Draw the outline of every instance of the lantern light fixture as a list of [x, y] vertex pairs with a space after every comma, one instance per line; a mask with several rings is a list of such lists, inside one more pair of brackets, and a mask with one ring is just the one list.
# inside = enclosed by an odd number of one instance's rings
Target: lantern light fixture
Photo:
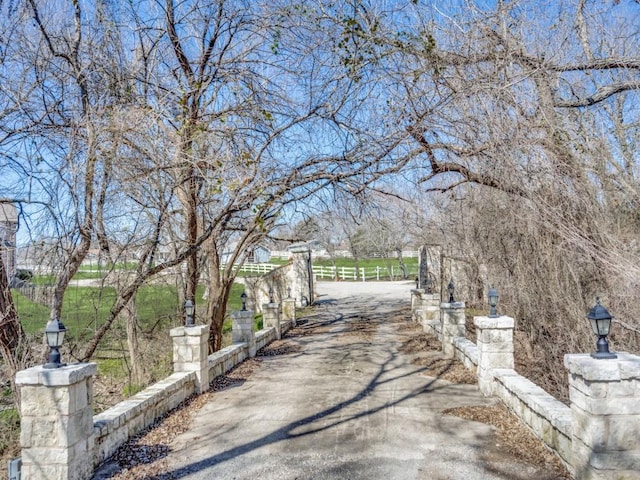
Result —
[[499, 316], [497, 312], [497, 306], [499, 298], [499, 294], [497, 290], [493, 287], [491, 287], [488, 293], [488, 302], [490, 307], [489, 318], [495, 318]]
[[50, 349], [49, 362], [44, 365], [44, 367], [49, 369], [62, 367], [66, 365], [61, 362], [61, 356], [59, 349], [62, 345], [67, 328], [56, 317], [47, 323], [45, 330], [45, 337], [47, 345]]
[[601, 305], [599, 297], [596, 297], [596, 303], [589, 311], [586, 318], [590, 321], [593, 332], [598, 338], [596, 345], [596, 352], [591, 353], [591, 357], [598, 359], [613, 359], [617, 358], [617, 355], [609, 351], [609, 346], [607, 338], [610, 332], [611, 323], [613, 318], [612, 316], [605, 307]]
[[244, 311], [248, 310], [247, 309], [246, 305], [247, 295], [245, 291], [243, 291], [240, 297], [241, 297], [242, 306], [241, 310]]
[[187, 299], [184, 304], [185, 320], [185, 326], [194, 326], [195, 302], [191, 299]]

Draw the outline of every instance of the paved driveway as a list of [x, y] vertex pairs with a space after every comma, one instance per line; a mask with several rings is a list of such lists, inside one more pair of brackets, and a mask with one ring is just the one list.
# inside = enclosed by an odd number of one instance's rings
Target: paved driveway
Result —
[[177, 438], [171, 446], [165, 478], [210, 479], [385, 479], [539, 479], [553, 477], [499, 454], [490, 426], [442, 414], [443, 409], [457, 406], [490, 404], [493, 400], [482, 398], [475, 385], [457, 385], [428, 376], [398, 349], [410, 334], [407, 325], [412, 282], [392, 283], [343, 283], [318, 283], [319, 306], [285, 342], [291, 346], [291, 353], [263, 358], [256, 372], [242, 385], [215, 393], [213, 401], [201, 409], [190, 430]]

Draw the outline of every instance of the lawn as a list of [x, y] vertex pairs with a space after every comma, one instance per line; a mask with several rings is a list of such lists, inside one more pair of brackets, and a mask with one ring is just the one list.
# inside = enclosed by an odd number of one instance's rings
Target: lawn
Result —
[[[383, 268], [387, 268], [392, 265], [395, 267], [399, 265], [398, 259], [394, 257], [395, 258], [374, 258], [358, 259], [357, 266], [360, 268], [373, 268], [378, 267]], [[353, 258], [341, 258], [335, 258], [335, 266], [339, 268], [342, 267], [346, 267], [351, 268], [356, 267], [356, 263]], [[332, 260], [323, 258], [324, 259], [313, 259], [313, 264], [320, 266], [333, 266], [334, 264]], [[418, 258], [404, 258], [403, 261], [407, 268], [417, 268], [418, 264]]]
[[[116, 298], [115, 288], [106, 286], [101, 288], [70, 286], [65, 293], [62, 312], [62, 321], [69, 330], [69, 335], [76, 336], [79, 340], [90, 335], [106, 321]], [[136, 299], [138, 321], [143, 331], [148, 331], [160, 325], [167, 326], [178, 325], [181, 320], [181, 308], [178, 304], [179, 298], [176, 287], [169, 285], [152, 285], [140, 287]], [[49, 316], [49, 307], [31, 301], [16, 290], [13, 290], [14, 301], [24, 330], [28, 333], [35, 333], [43, 330]], [[240, 296], [244, 287], [234, 283], [227, 307], [228, 312], [242, 308]], [[196, 304], [204, 310], [206, 302], [203, 298], [204, 288], [200, 286], [197, 292]], [[231, 329], [231, 321], [227, 327]]]
[[[167, 375], [171, 367], [169, 330], [182, 324], [182, 311], [176, 286], [167, 285], [149, 285], [140, 288], [136, 300], [136, 305], [141, 342], [156, 346], [160, 351], [154, 357], [164, 354], [167, 358], [158, 359], [152, 368], [154, 372], [153, 376], [160, 378]], [[68, 330], [65, 342], [66, 348], [80, 355], [86, 343], [109, 317], [109, 313], [116, 299], [116, 293], [114, 287], [80, 287], [70, 286], [65, 294], [61, 319]], [[117, 318], [103, 339], [94, 357], [100, 373], [116, 379], [123, 379], [128, 376], [126, 330], [125, 322]], [[13, 290], [13, 296], [22, 326], [26, 333], [37, 336], [43, 332], [49, 317], [49, 307], [33, 302], [21, 294], [17, 290]], [[234, 284], [227, 307], [229, 312], [242, 308], [240, 296], [244, 288], [241, 284]], [[206, 301], [202, 297], [205, 288], [198, 287], [196, 302], [200, 309], [199, 313], [204, 314]], [[228, 317], [223, 326], [223, 332], [229, 343], [231, 339], [232, 320]], [[261, 318], [256, 318], [256, 327], [261, 329]], [[134, 392], [129, 384], [126, 388]]]

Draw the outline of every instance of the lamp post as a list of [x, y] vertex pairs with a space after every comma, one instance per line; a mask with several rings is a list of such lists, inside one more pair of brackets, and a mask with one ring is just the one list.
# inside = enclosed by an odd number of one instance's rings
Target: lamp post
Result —
[[66, 331], [66, 328], [56, 317], [47, 323], [45, 330], [45, 337], [47, 345], [50, 349], [49, 362], [44, 365], [44, 368], [50, 369], [65, 366], [65, 364], [61, 363], [61, 356], [59, 350], [63, 342]]
[[243, 291], [240, 297], [241, 297], [242, 306], [241, 310], [243, 311], [247, 311], [246, 304], [247, 295], [245, 291]]
[[419, 289], [419, 277], [417, 276], [415, 280], [416, 286], [416, 290]]
[[291, 288], [289, 285], [287, 288], [287, 297], [290, 298], [291, 298]]
[[610, 331], [611, 322], [613, 318], [606, 308], [600, 304], [600, 299], [596, 296], [596, 303], [589, 311], [586, 318], [590, 321], [593, 331], [598, 337], [596, 345], [596, 352], [591, 353], [591, 357], [598, 359], [613, 359], [618, 358], [616, 354], [610, 352], [607, 337]]
[[490, 311], [488, 317], [490, 318], [494, 318], [498, 317], [497, 308], [496, 308], [498, 303], [499, 295], [498, 291], [493, 287], [491, 287], [488, 293], [488, 302], [490, 307]]
[[274, 303], [274, 292], [273, 287], [270, 287], [269, 290], [268, 295], [269, 293], [269, 303]]
[[455, 287], [453, 283], [453, 280], [451, 279], [447, 287], [447, 288], [449, 295], [449, 303], [455, 303], [454, 294]]
[[185, 326], [189, 327], [194, 325], [195, 304], [194, 304], [193, 300], [189, 299], [187, 300], [186, 300], [184, 304], [185, 318]]

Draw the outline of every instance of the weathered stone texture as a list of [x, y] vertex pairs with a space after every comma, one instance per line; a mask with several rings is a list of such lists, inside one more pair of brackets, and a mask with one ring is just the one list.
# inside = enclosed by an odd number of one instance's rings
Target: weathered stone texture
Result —
[[455, 338], [464, 337], [466, 332], [465, 323], [465, 306], [464, 302], [455, 302], [453, 303], [444, 303], [440, 304], [442, 324], [442, 341], [443, 353], [447, 356], [452, 358], [455, 354], [455, 348], [453, 342]]
[[93, 465], [85, 460], [92, 457], [93, 447], [92, 377], [97, 371], [96, 364], [76, 364], [54, 369], [45, 369], [41, 366], [18, 372], [16, 382], [21, 391], [21, 421], [22, 477], [32, 479], [48, 479], [83, 480], [90, 477]]
[[173, 341], [173, 362], [174, 372], [195, 372], [197, 377], [197, 388], [199, 392], [206, 391], [210, 382], [209, 371], [207, 361], [208, 353], [209, 325], [198, 325], [189, 327], [184, 326], [175, 328], [170, 331], [170, 335]]
[[294, 298], [287, 298], [282, 301], [282, 320], [291, 322], [294, 327], [297, 323], [296, 314], [296, 302]]
[[573, 468], [577, 479], [640, 479], [640, 405], [638, 394], [640, 387], [640, 357], [621, 352], [616, 359], [599, 360], [585, 354], [565, 356], [565, 366], [569, 372], [570, 393], [573, 431], [572, 442], [572, 458]]
[[263, 322], [264, 328], [275, 328], [277, 340], [282, 338], [282, 331], [280, 323], [280, 308], [279, 304], [275, 303], [269, 303], [263, 305]]
[[483, 317], [474, 317], [474, 323], [476, 327], [478, 354], [478, 381], [480, 389], [484, 394], [489, 395], [493, 394], [494, 384], [494, 370], [499, 369], [514, 369], [514, 356], [513, 335], [514, 319], [506, 316], [496, 317], [497, 318]]
[[254, 315], [253, 311], [243, 310], [232, 312], [232, 343], [247, 343], [249, 351], [249, 355], [252, 359], [256, 354], [257, 349], [254, 328]]

